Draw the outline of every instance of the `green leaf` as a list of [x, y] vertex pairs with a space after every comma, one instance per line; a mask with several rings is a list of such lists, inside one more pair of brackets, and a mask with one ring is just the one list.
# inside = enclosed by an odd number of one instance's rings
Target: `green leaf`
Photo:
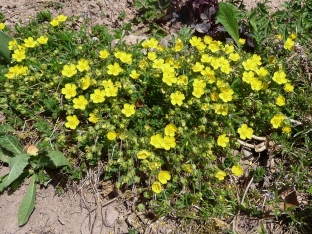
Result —
[[2, 57], [8, 64], [10, 61], [10, 53], [11, 53], [9, 49], [8, 50], [8, 45], [9, 41], [13, 40], [14, 39], [7, 34], [1, 31], [0, 32], [0, 57]]
[[5, 182], [5, 187], [9, 186], [12, 182], [16, 180], [24, 171], [25, 167], [29, 164], [28, 160], [30, 157], [30, 155], [26, 154], [20, 154], [10, 160], [10, 172]]
[[3, 134], [7, 132], [14, 132], [14, 128], [10, 127], [12, 126], [6, 125], [1, 125], [0, 128], [0, 134]]
[[220, 22], [233, 39], [237, 45], [238, 46], [240, 47], [239, 41], [239, 36], [238, 25], [236, 17], [238, 13], [238, 9], [233, 5], [228, 3], [222, 2], [220, 2], [219, 5], [219, 9], [217, 15], [217, 23]]
[[6, 188], [5, 183], [6, 177], [7, 179], [8, 174], [5, 175], [1, 177], [0, 178], [0, 193]]
[[36, 191], [36, 187], [35, 180], [36, 182], [36, 177], [37, 176], [33, 175], [27, 191], [25, 195], [19, 208], [18, 215], [18, 225], [21, 226], [22, 226], [27, 223], [28, 220], [30, 216], [33, 211], [35, 206]]
[[51, 159], [53, 163], [56, 167], [67, 166], [71, 167], [70, 163], [68, 161], [64, 155], [64, 154], [58, 151], [47, 151], [47, 156]]
[[7, 163], [9, 163], [10, 159], [10, 157], [3, 153], [3, 152], [0, 148], [0, 161]]
[[15, 191], [19, 188], [22, 183], [23, 185], [23, 183], [27, 177], [28, 177], [32, 174], [34, 173], [27, 171], [24, 172], [15, 180], [11, 183], [10, 188], [11, 189], [14, 191]]
[[258, 32], [258, 30], [256, 22], [256, 11], [253, 11], [250, 16], [249, 23], [251, 26], [254, 32]]
[[0, 146], [1, 146], [7, 150], [17, 155], [18, 154], [22, 153], [22, 148], [17, 138], [13, 136], [9, 135], [5, 135], [0, 137]]

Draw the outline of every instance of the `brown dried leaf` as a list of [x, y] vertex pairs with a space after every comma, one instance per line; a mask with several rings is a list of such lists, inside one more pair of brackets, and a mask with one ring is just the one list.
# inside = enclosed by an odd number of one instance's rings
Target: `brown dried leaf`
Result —
[[216, 223], [219, 227], [223, 229], [224, 228], [230, 228], [230, 225], [221, 220], [217, 218], [212, 218]]

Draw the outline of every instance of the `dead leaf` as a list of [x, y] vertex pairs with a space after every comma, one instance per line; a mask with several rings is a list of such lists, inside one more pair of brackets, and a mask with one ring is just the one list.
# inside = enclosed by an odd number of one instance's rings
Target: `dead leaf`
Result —
[[32, 156], [36, 156], [37, 155], [39, 150], [38, 149], [36, 146], [31, 144], [32, 145], [29, 145], [26, 151], [26, 153], [32, 155]]
[[291, 207], [299, 207], [298, 194], [298, 192], [297, 191], [293, 191], [291, 192], [286, 195], [284, 201], [285, 199], [285, 202], [286, 208]]
[[224, 228], [228, 228], [229, 230], [230, 226], [230, 225], [221, 220], [217, 218], [211, 218], [216, 222], [217, 226], [218, 226], [223, 229]]

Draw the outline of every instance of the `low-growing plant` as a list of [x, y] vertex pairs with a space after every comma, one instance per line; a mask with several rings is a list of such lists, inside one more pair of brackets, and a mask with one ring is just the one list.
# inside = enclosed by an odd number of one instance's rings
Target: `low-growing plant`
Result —
[[[112, 37], [100, 26], [93, 27], [91, 36], [86, 33], [83, 26], [79, 31], [72, 29], [66, 21], [74, 21], [61, 14], [49, 22], [26, 27], [18, 27], [18, 35], [9, 44], [13, 59], [10, 66], [0, 66], [0, 87], [4, 90], [1, 97], [8, 108], [3, 111], [16, 129], [28, 124], [23, 119], [31, 120], [30, 130], [34, 125], [42, 139], [38, 146], [44, 150], [56, 149], [64, 152], [71, 163], [80, 163], [85, 166], [95, 166], [100, 159], [105, 162], [104, 178], [115, 180], [117, 189], [135, 185], [146, 200], [148, 205], [162, 215], [173, 213], [185, 217], [217, 217], [225, 219], [233, 215], [239, 207], [245, 188], [236, 183], [245, 176], [249, 178], [249, 169], [243, 169], [240, 154], [235, 154], [233, 150], [243, 147], [253, 148], [256, 152], [269, 151], [269, 143], [274, 142], [289, 148], [287, 143], [301, 127], [296, 124], [296, 120], [301, 118], [294, 107], [302, 108], [309, 105], [307, 101], [302, 99], [303, 94], [295, 68], [289, 66], [287, 58], [295, 56], [296, 33], [289, 31], [289, 39], [280, 39], [276, 49], [280, 49], [280, 56], [245, 52], [233, 43], [226, 44], [207, 35], [203, 37], [187, 36], [185, 27], [183, 35], [177, 35], [169, 46], [162, 45], [154, 36], [134, 46], [127, 46], [121, 39], [115, 47], [111, 45]], [[263, 168], [254, 170], [260, 181], [265, 173]], [[308, 189], [310, 185], [302, 183], [300, 189]], [[243, 45], [246, 41], [239, 38], [236, 43]], [[115, 35], [122, 38], [118, 30]], [[312, 157], [307, 154], [307, 161]], [[256, 213], [252, 205], [252, 213]]]
[[27, 191], [20, 205], [18, 213], [18, 225], [21, 226], [27, 222], [35, 206], [36, 188], [36, 184], [46, 185], [49, 178], [48, 174], [46, 174], [45, 169], [50, 168], [52, 169], [66, 166], [71, 167], [71, 166], [63, 154], [59, 151], [43, 150], [39, 150], [33, 145], [27, 146], [27, 152], [23, 152], [23, 148], [16, 137], [7, 132], [14, 132], [14, 129], [8, 125], [0, 125], [0, 161], [8, 164], [10, 168], [10, 172], [0, 178], [0, 192], [8, 188], [15, 190], [28, 178], [30, 178], [30, 183]]

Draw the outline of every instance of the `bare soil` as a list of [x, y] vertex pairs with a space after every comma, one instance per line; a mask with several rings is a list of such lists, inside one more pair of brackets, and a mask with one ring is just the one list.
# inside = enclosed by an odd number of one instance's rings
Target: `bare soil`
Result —
[[[179, 227], [179, 221], [167, 218], [155, 221], [146, 217], [136, 210], [136, 206], [138, 201], [135, 195], [135, 191], [128, 191], [122, 194], [114, 194], [112, 183], [99, 181], [96, 186], [92, 185], [92, 172], [90, 175], [78, 184], [74, 184], [60, 195], [55, 195], [55, 188], [52, 183], [45, 187], [37, 187], [36, 207], [27, 224], [22, 227], [18, 226], [17, 218], [18, 208], [24, 195], [25, 195], [29, 182], [24, 183], [17, 191], [5, 191], [0, 196], [0, 234], [23, 234], [30, 233], [37, 234], [41, 233], [54, 234], [80, 233], [84, 234], [93, 233], [101, 233], [105, 234], [112, 233], [118, 234], [127, 233], [132, 229], [136, 230], [140, 233], [192, 233], [191, 228], [184, 232], [178, 231]], [[61, 14], [72, 16], [79, 16], [82, 20], [88, 18], [91, 25], [101, 24], [106, 26], [111, 29], [117, 28], [123, 23], [117, 18], [124, 10], [125, 14], [124, 22], [129, 22], [136, 16], [137, 12], [133, 5], [133, 0], [59, 0], [55, 1], [43, 0], [0, 0], [0, 10], [6, 17], [6, 24], [12, 26], [18, 22], [26, 24], [41, 10], [49, 9], [54, 16]], [[245, 0], [244, 2], [248, 9], [256, 6], [256, 0]], [[285, 0], [273, 0], [270, 4], [273, 8], [277, 8]], [[0, 164], [0, 176], [9, 172], [8, 168]], [[249, 224], [248, 229], [251, 231], [260, 226], [258, 221], [253, 228]], [[247, 230], [243, 226], [242, 229]]]

